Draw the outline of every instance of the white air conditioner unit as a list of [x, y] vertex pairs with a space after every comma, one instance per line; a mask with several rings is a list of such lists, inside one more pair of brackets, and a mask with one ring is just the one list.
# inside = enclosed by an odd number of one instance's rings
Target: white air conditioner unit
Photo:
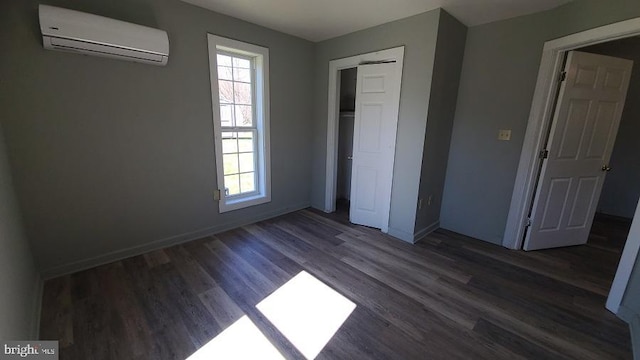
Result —
[[49, 49], [74, 52], [78, 53], [158, 65], [166, 65], [169, 53], [169, 44], [168, 37], [165, 31], [91, 14], [45, 5], [39, 5], [39, 16], [44, 48]]

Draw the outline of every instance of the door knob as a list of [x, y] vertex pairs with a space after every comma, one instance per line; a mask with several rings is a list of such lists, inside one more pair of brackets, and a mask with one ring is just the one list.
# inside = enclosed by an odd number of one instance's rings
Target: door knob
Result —
[[353, 158], [353, 156], [349, 155], [351, 156], [347, 156], [347, 160], [352, 160]]
[[607, 172], [611, 171], [611, 167], [610, 167], [607, 165], [603, 165], [601, 169], [603, 171]]

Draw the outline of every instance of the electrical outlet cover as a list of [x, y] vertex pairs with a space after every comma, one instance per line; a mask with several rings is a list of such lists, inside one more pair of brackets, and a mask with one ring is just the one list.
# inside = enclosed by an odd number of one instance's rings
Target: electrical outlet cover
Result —
[[511, 137], [511, 130], [499, 130], [498, 139], [498, 140], [505, 141], [509, 141]]

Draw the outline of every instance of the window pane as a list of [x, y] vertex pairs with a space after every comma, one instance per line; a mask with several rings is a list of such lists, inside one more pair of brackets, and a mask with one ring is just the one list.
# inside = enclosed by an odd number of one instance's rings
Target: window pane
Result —
[[239, 175], [230, 175], [224, 177], [225, 192], [227, 196], [229, 196], [236, 195], [240, 193], [239, 179]]
[[218, 54], [217, 55], [217, 64], [220, 66], [232, 66], [232, 64], [231, 57], [229, 56]]
[[[264, 67], [269, 62], [260, 60], [267, 54], [261, 49], [254, 54], [242, 51], [240, 46], [231, 48], [223, 47], [223, 42], [214, 41], [210, 38], [209, 45], [219, 48], [213, 53], [215, 66], [210, 67], [214, 82], [213, 86], [218, 88], [218, 94], [213, 94], [214, 115], [217, 120], [214, 128], [216, 153], [215, 160], [220, 181], [219, 188], [225, 193], [220, 205], [221, 212], [265, 202], [270, 189], [262, 182], [263, 176], [262, 171], [267, 170], [264, 156], [269, 153], [263, 149], [263, 117], [258, 105], [268, 105], [268, 98], [263, 93], [263, 89], [256, 86], [262, 78]], [[231, 40], [225, 46], [230, 46]]]
[[251, 132], [241, 132], [239, 133], [238, 134], [238, 148], [239, 152], [253, 152], [254, 150], [254, 144], [253, 133]]
[[239, 168], [240, 172], [253, 172], [254, 170], [254, 153], [242, 153], [240, 154], [239, 155]]
[[222, 126], [226, 127], [230, 127], [233, 126], [233, 105], [220, 105], [220, 110], [221, 122]]
[[222, 145], [223, 153], [238, 153], [237, 134], [235, 133], [227, 132], [223, 132], [222, 135]]
[[242, 193], [251, 192], [255, 191], [256, 190], [255, 185], [255, 173], [251, 172], [251, 173], [240, 174], [240, 189]]
[[232, 67], [218, 66], [218, 77], [219, 79], [228, 80], [233, 80], [232, 75]]
[[252, 107], [244, 105], [235, 105], [236, 122], [236, 126], [240, 127], [245, 126], [253, 126], [252, 119]]
[[250, 62], [250, 61], [245, 59], [237, 58], [234, 57], [233, 60], [233, 67], [242, 68], [250, 68], [251, 63]]
[[220, 102], [230, 104], [228, 103], [233, 103], [233, 82], [231, 81], [219, 80], [219, 94]]
[[235, 154], [225, 154], [223, 155], [223, 159], [224, 175], [236, 174], [239, 172], [238, 159], [238, 155], [234, 153]]
[[235, 68], [233, 70], [233, 76], [235, 81], [238, 81], [250, 83], [251, 81], [251, 69]]
[[252, 94], [251, 85], [246, 83], [240, 83], [234, 83], [235, 104], [243, 104], [248, 105], [252, 104]]

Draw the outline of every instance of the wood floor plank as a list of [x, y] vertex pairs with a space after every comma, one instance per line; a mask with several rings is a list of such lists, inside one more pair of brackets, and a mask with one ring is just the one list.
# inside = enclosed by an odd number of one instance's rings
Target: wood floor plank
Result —
[[175, 265], [176, 270], [180, 273], [184, 280], [188, 282], [192, 290], [197, 294], [202, 294], [213, 288], [217, 287], [216, 283], [187, 251], [183, 246], [177, 246], [165, 250], [168, 256]]
[[164, 291], [163, 298], [168, 299], [171, 304], [176, 304], [172, 312], [175, 313], [174, 322], [178, 321], [183, 323], [189, 334], [194, 345], [198, 348], [202, 347], [223, 330], [218, 326], [213, 317], [199, 299], [196, 293], [191, 290], [186, 282], [173, 267], [167, 267], [166, 271], [162, 273], [162, 278]]
[[60, 359], [185, 359], [245, 316], [286, 359], [304, 359], [302, 352], [255, 306], [303, 270], [353, 302], [357, 306], [317, 356], [321, 359], [631, 359], [629, 332], [626, 324], [603, 308], [629, 225], [620, 219], [596, 216], [589, 243], [583, 246], [532, 252], [513, 251], [445, 230], [437, 230], [416, 244], [405, 243], [373, 229], [351, 224], [343, 207], [333, 214], [308, 209], [245, 226], [208, 237], [50, 280], [45, 283], [41, 321], [41, 337], [60, 340]]
[[299, 264], [306, 262], [309, 257], [313, 257], [322, 253], [322, 251], [316, 248], [307, 242], [275, 226], [272, 226], [271, 222], [266, 221], [260, 223], [244, 227], [244, 229], [258, 237], [264, 242], [289, 258]]
[[218, 258], [219, 259], [224, 259], [230, 267], [236, 270], [239, 275], [243, 278], [245, 283], [253, 289], [258, 294], [263, 297], [271, 293], [284, 283], [286, 275], [279, 276], [277, 281], [273, 281], [268, 276], [252, 266], [252, 265], [243, 258], [234, 252], [220, 240], [220, 238], [224, 238], [225, 234], [221, 234], [219, 239], [217, 236], [210, 242], [207, 245]]
[[170, 262], [170, 258], [166, 254], [164, 249], [154, 251], [150, 252], [143, 255], [149, 267], [151, 267], [151, 268], [156, 266], [165, 264]]
[[60, 348], [64, 348], [68, 347], [74, 343], [73, 328], [72, 303], [71, 292], [71, 280], [69, 276], [63, 276], [46, 282], [43, 292], [43, 306], [41, 320], [41, 327], [40, 338], [46, 340], [58, 340]]
[[249, 281], [250, 277], [257, 276], [258, 272], [247, 266], [246, 262], [230, 252], [218, 238], [210, 238], [203, 242], [184, 245], [190, 253], [209, 274], [224, 291], [238, 308], [253, 322], [283, 355], [288, 358], [302, 358], [300, 353], [258, 310], [255, 306], [275, 289], [273, 284], [260, 275], [259, 279], [269, 283], [262, 286], [255, 286], [256, 278]]
[[249, 266], [266, 278], [278, 288], [294, 276], [300, 271], [300, 267], [289, 261], [288, 262], [281, 256], [277, 256], [274, 251], [260, 243], [255, 242], [253, 236], [249, 233], [242, 229], [237, 230], [223, 234], [217, 236], [228, 249], [240, 259], [244, 260], [245, 264]]
[[209, 311], [221, 329], [226, 329], [242, 317], [244, 314], [238, 306], [221, 287], [216, 286], [199, 295], [199, 298]]
[[591, 342], [585, 334], [567, 329], [542, 315], [530, 312], [508, 298], [504, 298], [488, 289], [482, 289], [475, 287], [467, 287], [461, 288], [455, 284], [443, 284], [442, 291], [449, 287], [448, 294], [452, 297], [461, 297], [469, 300], [469, 306], [475, 307], [479, 313], [491, 319], [494, 323], [539, 345], [566, 354], [572, 354], [576, 358], [616, 358], [610, 352], [618, 352], [614, 348], [603, 349]]
[[469, 333], [453, 325], [454, 323], [442, 318], [439, 314], [422, 306], [419, 301], [406, 296], [376, 279], [366, 276], [361, 276], [361, 272], [331, 257], [324, 257], [315, 259], [304, 264], [310, 273], [328, 284], [359, 305], [367, 308], [374, 312], [385, 321], [389, 322], [415, 340], [428, 344], [433, 349], [439, 349], [448, 348], [449, 355], [463, 357], [464, 352], [474, 348], [476, 358], [496, 359], [496, 355], [489, 349], [469, 341], [459, 343], [459, 339], [464, 338], [469, 340]]
[[150, 338], [153, 344], [149, 350], [149, 359], [172, 359], [185, 358], [194, 352], [197, 348], [181, 316], [180, 309], [176, 309], [175, 299], [169, 296], [165, 276], [167, 271], [171, 266], [160, 265], [151, 269], [147, 267], [147, 264], [143, 256], [139, 256], [121, 261], [129, 276], [131, 285], [138, 300], [144, 316], [151, 331]]
[[401, 252], [385, 246], [379, 242], [371, 244], [359, 237], [344, 233], [337, 236], [350, 246], [356, 247], [360, 251], [366, 252], [372, 256], [379, 259], [384, 259], [389, 265], [393, 266], [399, 271], [403, 273], [410, 273], [419, 272], [428, 276], [447, 277], [465, 284], [471, 279], [472, 275], [467, 271], [457, 266], [454, 261], [448, 258], [444, 259], [440, 256], [435, 256], [427, 252], [422, 252], [421, 254]]
[[[606, 352], [617, 354], [617, 346], [630, 346], [629, 341], [625, 338], [626, 329], [608, 325], [603, 322], [594, 321], [583, 315], [573, 311], [568, 311], [552, 305], [533, 300], [528, 296], [505, 291], [505, 288], [487, 283], [472, 282], [470, 289], [477, 288], [484, 292], [489, 292], [493, 294], [495, 300], [502, 304], [504, 309], [516, 314], [522, 314], [520, 318], [526, 318], [541, 327], [552, 329], [557, 334], [565, 338], [570, 338], [574, 344], [581, 344], [581, 348], [591, 348], [595, 353]], [[592, 336], [581, 336], [580, 331], [588, 331]], [[537, 321], [532, 318], [538, 317]], [[539, 320], [544, 318], [544, 322]], [[507, 300], [498, 300], [498, 298]]]
[[345, 263], [376, 279], [380, 279], [394, 289], [411, 298], [419, 302], [428, 309], [454, 322], [467, 329], [473, 329], [477, 320], [477, 315], [460, 305], [455, 300], [427, 290], [434, 285], [438, 278], [437, 276], [423, 276], [398, 272], [393, 268], [384, 263], [377, 264], [375, 258], [367, 257], [366, 258], [357, 253], [357, 249], [349, 249], [350, 251], [340, 258]]
[[112, 346], [109, 337], [110, 330], [109, 323], [111, 315], [111, 309], [104, 298], [100, 296], [90, 297], [74, 302], [73, 313], [74, 318], [83, 320], [81, 321], [74, 321], [74, 329], [76, 354], [79, 358], [88, 359], [88, 358], [100, 360], [105, 359], [110, 359], [112, 354]]
[[142, 356], [148, 353], [148, 349], [152, 346], [152, 342], [149, 337], [150, 329], [143, 315], [143, 312], [137, 299], [128, 281], [123, 281], [128, 276], [122, 264], [118, 263], [109, 264], [99, 268], [98, 275], [99, 280], [113, 307], [114, 311], [112, 312], [110, 338], [112, 342], [112, 350], [120, 350], [115, 353], [124, 356], [132, 356], [137, 357]]
[[325, 358], [332, 359], [340, 358], [381, 359], [413, 359], [422, 358], [437, 359], [444, 358], [445, 354], [437, 349], [426, 346], [422, 343], [404, 335], [398, 328], [381, 319], [372, 311], [364, 307], [357, 307], [349, 318], [343, 325], [339, 333], [331, 339], [325, 350]]
[[131, 284], [135, 295], [139, 302], [148, 325], [153, 331], [159, 331], [168, 326], [171, 326], [173, 322], [171, 305], [163, 296], [164, 292], [162, 283], [157, 274], [148, 270], [145, 260], [141, 257], [136, 257], [124, 260], [121, 262], [129, 275]]
[[537, 345], [522, 337], [508, 331], [482, 318], [477, 323], [474, 329], [476, 332], [485, 336], [492, 341], [500, 344], [508, 348], [516, 354], [526, 359], [570, 359], [562, 354]]

